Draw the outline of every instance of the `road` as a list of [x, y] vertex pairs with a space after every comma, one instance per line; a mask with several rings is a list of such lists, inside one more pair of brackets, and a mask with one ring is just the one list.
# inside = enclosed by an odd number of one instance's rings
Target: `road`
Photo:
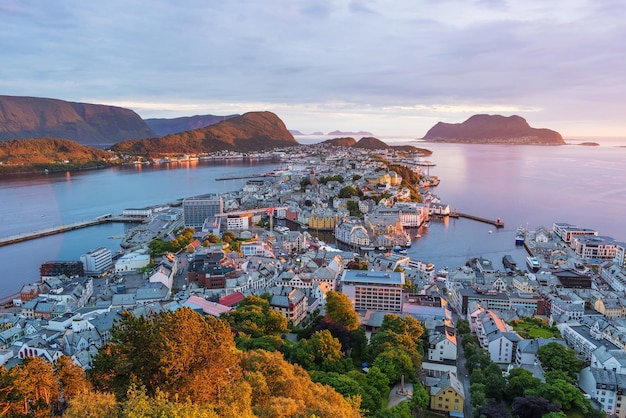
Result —
[[[469, 389], [470, 387], [470, 382], [468, 372], [465, 364], [466, 360], [464, 354], [462, 346], [462, 340], [461, 336], [457, 334], [457, 369], [458, 377], [462, 383], [464, 388], [464, 416], [472, 416], [472, 409]], [[458, 321], [458, 318], [455, 318], [455, 321]]]

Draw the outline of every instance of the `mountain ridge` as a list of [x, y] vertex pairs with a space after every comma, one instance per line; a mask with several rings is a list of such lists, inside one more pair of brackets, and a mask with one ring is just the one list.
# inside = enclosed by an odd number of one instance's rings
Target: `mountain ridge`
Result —
[[121, 140], [142, 138], [154, 136], [153, 132], [138, 114], [129, 109], [114, 106], [66, 101], [58, 99], [21, 96], [0, 95], [0, 141], [18, 139], [40, 138], [47, 137], [67, 139], [75, 141], [83, 145], [106, 147]]

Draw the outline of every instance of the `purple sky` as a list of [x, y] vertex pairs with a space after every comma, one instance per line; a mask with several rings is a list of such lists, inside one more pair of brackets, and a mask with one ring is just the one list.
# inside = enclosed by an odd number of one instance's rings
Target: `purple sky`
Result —
[[304, 132], [340, 130], [349, 131], [365, 130], [380, 135], [403, 135], [420, 138], [437, 121], [458, 123], [477, 113], [525, 116], [531, 126], [555, 129], [568, 138], [588, 136], [626, 136], [626, 24], [626, 2], [619, 0], [391, 0], [353, 1], [298, 0], [243, 0], [131, 1], [121, 0], [95, 1], [73, 0], [59, 1], [3, 0], [0, 4], [0, 94], [45, 97], [121, 106], [133, 109], [143, 117], [171, 117], [210, 114], [222, 115], [257, 110], [272, 110], [291, 128]]

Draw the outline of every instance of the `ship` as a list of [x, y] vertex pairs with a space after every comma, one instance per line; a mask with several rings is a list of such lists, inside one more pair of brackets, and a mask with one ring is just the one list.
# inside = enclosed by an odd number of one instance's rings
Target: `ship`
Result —
[[517, 245], [523, 245], [525, 240], [525, 231], [521, 226], [516, 230], [515, 243]]
[[531, 272], [537, 272], [541, 267], [540, 263], [537, 257], [532, 256], [528, 256], [526, 260], [526, 262]]
[[502, 262], [505, 268], [507, 268], [511, 270], [516, 270], [517, 268], [516, 262], [514, 260], [511, 255], [508, 254], [504, 256], [503, 255]]

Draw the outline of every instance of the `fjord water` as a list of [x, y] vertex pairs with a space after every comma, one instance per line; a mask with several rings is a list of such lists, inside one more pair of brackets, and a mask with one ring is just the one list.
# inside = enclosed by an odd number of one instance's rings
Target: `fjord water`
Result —
[[[497, 229], [491, 225], [464, 219], [450, 219], [447, 223], [433, 221], [428, 229], [422, 228], [409, 253], [413, 258], [435, 264], [437, 269], [444, 267], [454, 268], [464, 264], [471, 257], [482, 256], [491, 259], [497, 266], [504, 254], [511, 254], [522, 267], [526, 253], [514, 243], [515, 230], [521, 225], [533, 229], [539, 226], [551, 227], [554, 222], [566, 222], [597, 230], [601, 234], [626, 242], [626, 223], [623, 216], [626, 205], [626, 150], [622, 143], [606, 141], [596, 148], [574, 145], [558, 146], [466, 145], [411, 142], [410, 144], [433, 150], [433, 154], [426, 158], [437, 165], [423, 170], [440, 177], [442, 183], [432, 190], [441, 200], [460, 212], [492, 219], [499, 217], [505, 222], [505, 228]], [[218, 177], [240, 176], [270, 171], [277, 164], [239, 163], [221, 164], [192, 163], [184, 165], [126, 167], [67, 174], [57, 174], [0, 179], [0, 237], [92, 218], [108, 213], [121, 213], [122, 209], [142, 207], [174, 201], [187, 196], [241, 189], [246, 180], [214, 181]], [[17, 292], [23, 284], [37, 281], [39, 264], [51, 260], [78, 260], [82, 253], [103, 245], [117, 251], [120, 240], [109, 238], [123, 235], [126, 226], [121, 224], [106, 224], [98, 226], [0, 248], [0, 296]], [[310, 139], [307, 143], [320, 142]]]

